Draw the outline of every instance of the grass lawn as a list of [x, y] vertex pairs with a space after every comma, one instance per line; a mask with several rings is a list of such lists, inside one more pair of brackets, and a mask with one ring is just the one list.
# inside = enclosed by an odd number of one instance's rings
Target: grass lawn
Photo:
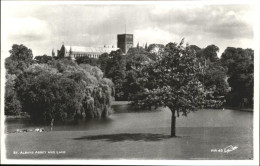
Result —
[[[121, 129], [111, 130], [99, 129], [101, 130], [75, 131], [60, 131], [36, 133], [35, 132], [25, 133], [11, 133], [6, 135], [6, 142], [7, 158], [12, 159], [253, 159], [253, 146], [252, 129], [239, 127], [177, 127], [177, 133], [178, 137], [170, 138], [170, 127], [150, 128], [140, 128], [138, 129], [129, 129], [126, 131]], [[213, 152], [214, 149], [220, 151], [229, 146], [230, 145], [237, 146], [237, 149], [228, 153], [220, 152]], [[41, 154], [36, 154], [36, 151], [42, 151]], [[13, 153], [17, 151], [17, 155]]]

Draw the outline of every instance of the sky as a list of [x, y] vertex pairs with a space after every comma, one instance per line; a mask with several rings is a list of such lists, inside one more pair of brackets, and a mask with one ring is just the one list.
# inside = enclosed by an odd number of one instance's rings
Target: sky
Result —
[[228, 47], [253, 48], [253, 35], [254, 15], [253, 6], [248, 4], [236, 5], [216, 5], [188, 4], [175, 4], [115, 5], [65, 4], [26, 4], [20, 3], [14, 4], [2, 3], [1, 8], [1, 52], [4, 57], [10, 56], [8, 52], [11, 48], [12, 44], [22, 44], [33, 50], [33, 56], [46, 54], [50, 56], [53, 48], [55, 51], [60, 48], [62, 44], [80, 46], [90, 46], [97, 47], [107, 45], [117, 45], [117, 34], [129, 33], [134, 35], [134, 47], [139, 42], [140, 47], [146, 43], [151, 44], [155, 43], [164, 45], [170, 42], [180, 42], [182, 38], [191, 45], [196, 45], [202, 48], [212, 44], [216, 45], [220, 48], [219, 55]]

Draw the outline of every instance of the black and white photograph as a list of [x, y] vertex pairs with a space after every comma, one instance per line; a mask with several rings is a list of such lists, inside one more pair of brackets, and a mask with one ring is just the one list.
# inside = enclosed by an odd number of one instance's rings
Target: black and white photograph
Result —
[[1, 164], [113, 164], [192, 165], [214, 164], [221, 165], [259, 165], [259, 26], [257, 0], [241, 1], [194, 1], [1, 1]]

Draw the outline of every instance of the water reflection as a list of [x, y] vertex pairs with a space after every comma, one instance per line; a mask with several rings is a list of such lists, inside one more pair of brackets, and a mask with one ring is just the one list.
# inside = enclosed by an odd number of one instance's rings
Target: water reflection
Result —
[[[53, 131], [69, 131], [74, 130], [78, 131], [83, 130], [98, 130], [102, 129], [109, 130], [125, 129], [146, 128], [152, 128], [169, 127], [171, 119], [171, 114], [170, 110], [165, 108], [160, 111], [144, 112], [139, 111], [139, 112], [132, 107], [128, 105], [113, 105], [114, 113], [109, 118], [103, 119], [94, 119], [86, 121], [80, 120], [76, 122], [70, 123], [54, 123]], [[252, 128], [253, 120], [253, 112], [246, 112], [228, 109], [222, 110], [208, 109], [204, 109], [196, 112], [189, 113], [187, 117], [180, 116], [177, 120], [177, 127], [241, 127]], [[49, 125], [37, 125], [32, 123], [28, 120], [24, 119], [8, 119], [5, 123], [7, 133], [8, 132], [13, 132], [17, 129], [21, 129], [26, 128], [26, 129], [45, 128], [45, 130], [49, 130]]]

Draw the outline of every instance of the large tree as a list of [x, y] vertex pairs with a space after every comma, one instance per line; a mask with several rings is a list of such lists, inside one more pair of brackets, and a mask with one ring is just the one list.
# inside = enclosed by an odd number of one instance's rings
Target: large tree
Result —
[[75, 61], [79, 64], [89, 64], [93, 66], [97, 66], [98, 64], [98, 60], [94, 58], [91, 58], [87, 56], [77, 56], [75, 59]]
[[112, 89], [113, 84], [103, 77], [101, 70], [96, 67], [91, 66], [87, 64], [78, 65], [72, 61], [65, 59], [53, 61], [48, 64], [36, 64], [32, 65], [23, 73], [18, 77], [15, 86], [16, 87], [18, 96], [23, 106], [24, 111], [28, 112], [31, 116], [32, 120], [39, 122], [49, 122], [54, 120], [71, 120], [84, 117], [87, 118], [96, 118], [109, 116], [108, 115], [110, 108]]
[[210, 45], [205, 48], [201, 49], [202, 50], [197, 52], [197, 56], [198, 58], [202, 58], [202, 60], [205, 60], [206, 58], [207, 61], [214, 62], [218, 61], [219, 59], [217, 55], [217, 53], [219, 50], [220, 49], [216, 46], [214, 45]]
[[123, 86], [124, 93], [125, 99], [130, 100], [135, 97], [135, 94], [139, 92], [141, 87], [139, 85], [137, 81], [138, 76], [139, 78], [140, 72], [140, 67], [141, 69], [143, 65], [147, 63], [151, 63], [153, 61], [150, 57], [150, 54], [152, 53], [149, 53], [144, 49], [140, 47], [138, 48], [130, 48], [127, 53], [126, 58], [126, 75], [125, 80]]
[[36, 58], [34, 58], [36, 62], [40, 64], [43, 63], [47, 63], [54, 60], [55, 59], [51, 56], [49, 56], [45, 54], [41, 56], [40, 55], [35, 57]]
[[125, 70], [126, 66], [125, 55], [124, 56], [121, 50], [116, 50], [118, 51], [112, 51], [109, 55], [108, 62], [107, 60], [105, 71], [105, 77], [110, 78], [113, 82], [115, 86], [115, 100], [125, 100], [124, 97], [123, 85], [125, 78]]
[[22, 106], [19, 99], [18, 99], [16, 90], [14, 85], [15, 85], [16, 80], [17, 76], [21, 74], [32, 64], [33, 64], [33, 57], [32, 50], [23, 45], [14, 44], [9, 52], [10, 52], [10, 56], [5, 60], [6, 75], [5, 94], [5, 115], [19, 115], [22, 110]]
[[22, 107], [20, 102], [17, 97], [17, 94], [14, 87], [15, 83], [16, 75], [12, 75], [7, 73], [6, 76], [5, 93], [5, 115], [19, 115], [21, 111]]
[[130, 48], [126, 56], [126, 70], [129, 70], [136, 69], [140, 68], [143, 64], [151, 61], [151, 58], [149, 57], [149, 53], [144, 49], [140, 47], [138, 48]]
[[218, 56], [217, 57], [217, 52], [220, 51], [218, 47], [214, 45], [210, 45], [205, 48], [199, 48], [198, 46], [194, 45], [189, 45], [190, 49], [196, 52], [196, 55], [199, 60], [200, 63], [204, 68], [203, 72], [200, 77], [200, 81], [203, 83], [204, 87], [205, 94], [205, 98], [203, 106], [207, 108], [220, 108], [223, 104], [225, 101], [224, 97], [225, 97], [228, 91], [228, 84], [226, 80], [227, 78], [226, 71], [224, 67], [222, 65]]
[[231, 90], [227, 97], [228, 103], [229, 105], [233, 106], [248, 107], [252, 107], [253, 105], [253, 101], [254, 73], [254, 53], [252, 49], [247, 49], [228, 47], [223, 53], [221, 57], [221, 61], [223, 66], [227, 69], [228, 81], [229, 85], [231, 88]]
[[58, 70], [45, 64], [40, 65], [36, 64], [31, 66], [22, 74], [18, 77], [16, 84], [16, 88], [20, 99], [23, 105], [23, 109], [31, 115], [32, 120], [39, 122], [49, 121], [52, 119], [61, 120], [73, 117], [75, 112], [79, 109], [80, 103], [82, 97], [82, 91], [78, 85], [74, 80], [59, 74]]
[[100, 55], [98, 61], [99, 67], [103, 72], [106, 77], [107, 72], [105, 71], [108, 69], [108, 65], [110, 57], [111, 56], [107, 53], [104, 53]]
[[11, 74], [19, 75], [20, 74], [33, 63], [33, 57], [32, 50], [23, 45], [14, 44], [9, 52], [10, 52], [10, 56], [7, 58], [6, 59], [5, 63], [5, 67], [8, 73]]
[[202, 99], [203, 94], [203, 90], [202, 85], [198, 78], [199, 74], [201, 73], [201, 69], [198, 61], [194, 52], [188, 47], [183, 47], [183, 39], [180, 44], [172, 43], [167, 44], [163, 52], [162, 56], [158, 60], [151, 63], [146, 64], [141, 70], [142, 76], [138, 79], [139, 83], [142, 87], [142, 90], [136, 97], [134, 104], [145, 107], [149, 107], [153, 106], [157, 107], [161, 106], [168, 107], [172, 112], [171, 135], [172, 137], [176, 136], [176, 116], [179, 116], [181, 112], [186, 117], [188, 113], [197, 109], [200, 105]]

